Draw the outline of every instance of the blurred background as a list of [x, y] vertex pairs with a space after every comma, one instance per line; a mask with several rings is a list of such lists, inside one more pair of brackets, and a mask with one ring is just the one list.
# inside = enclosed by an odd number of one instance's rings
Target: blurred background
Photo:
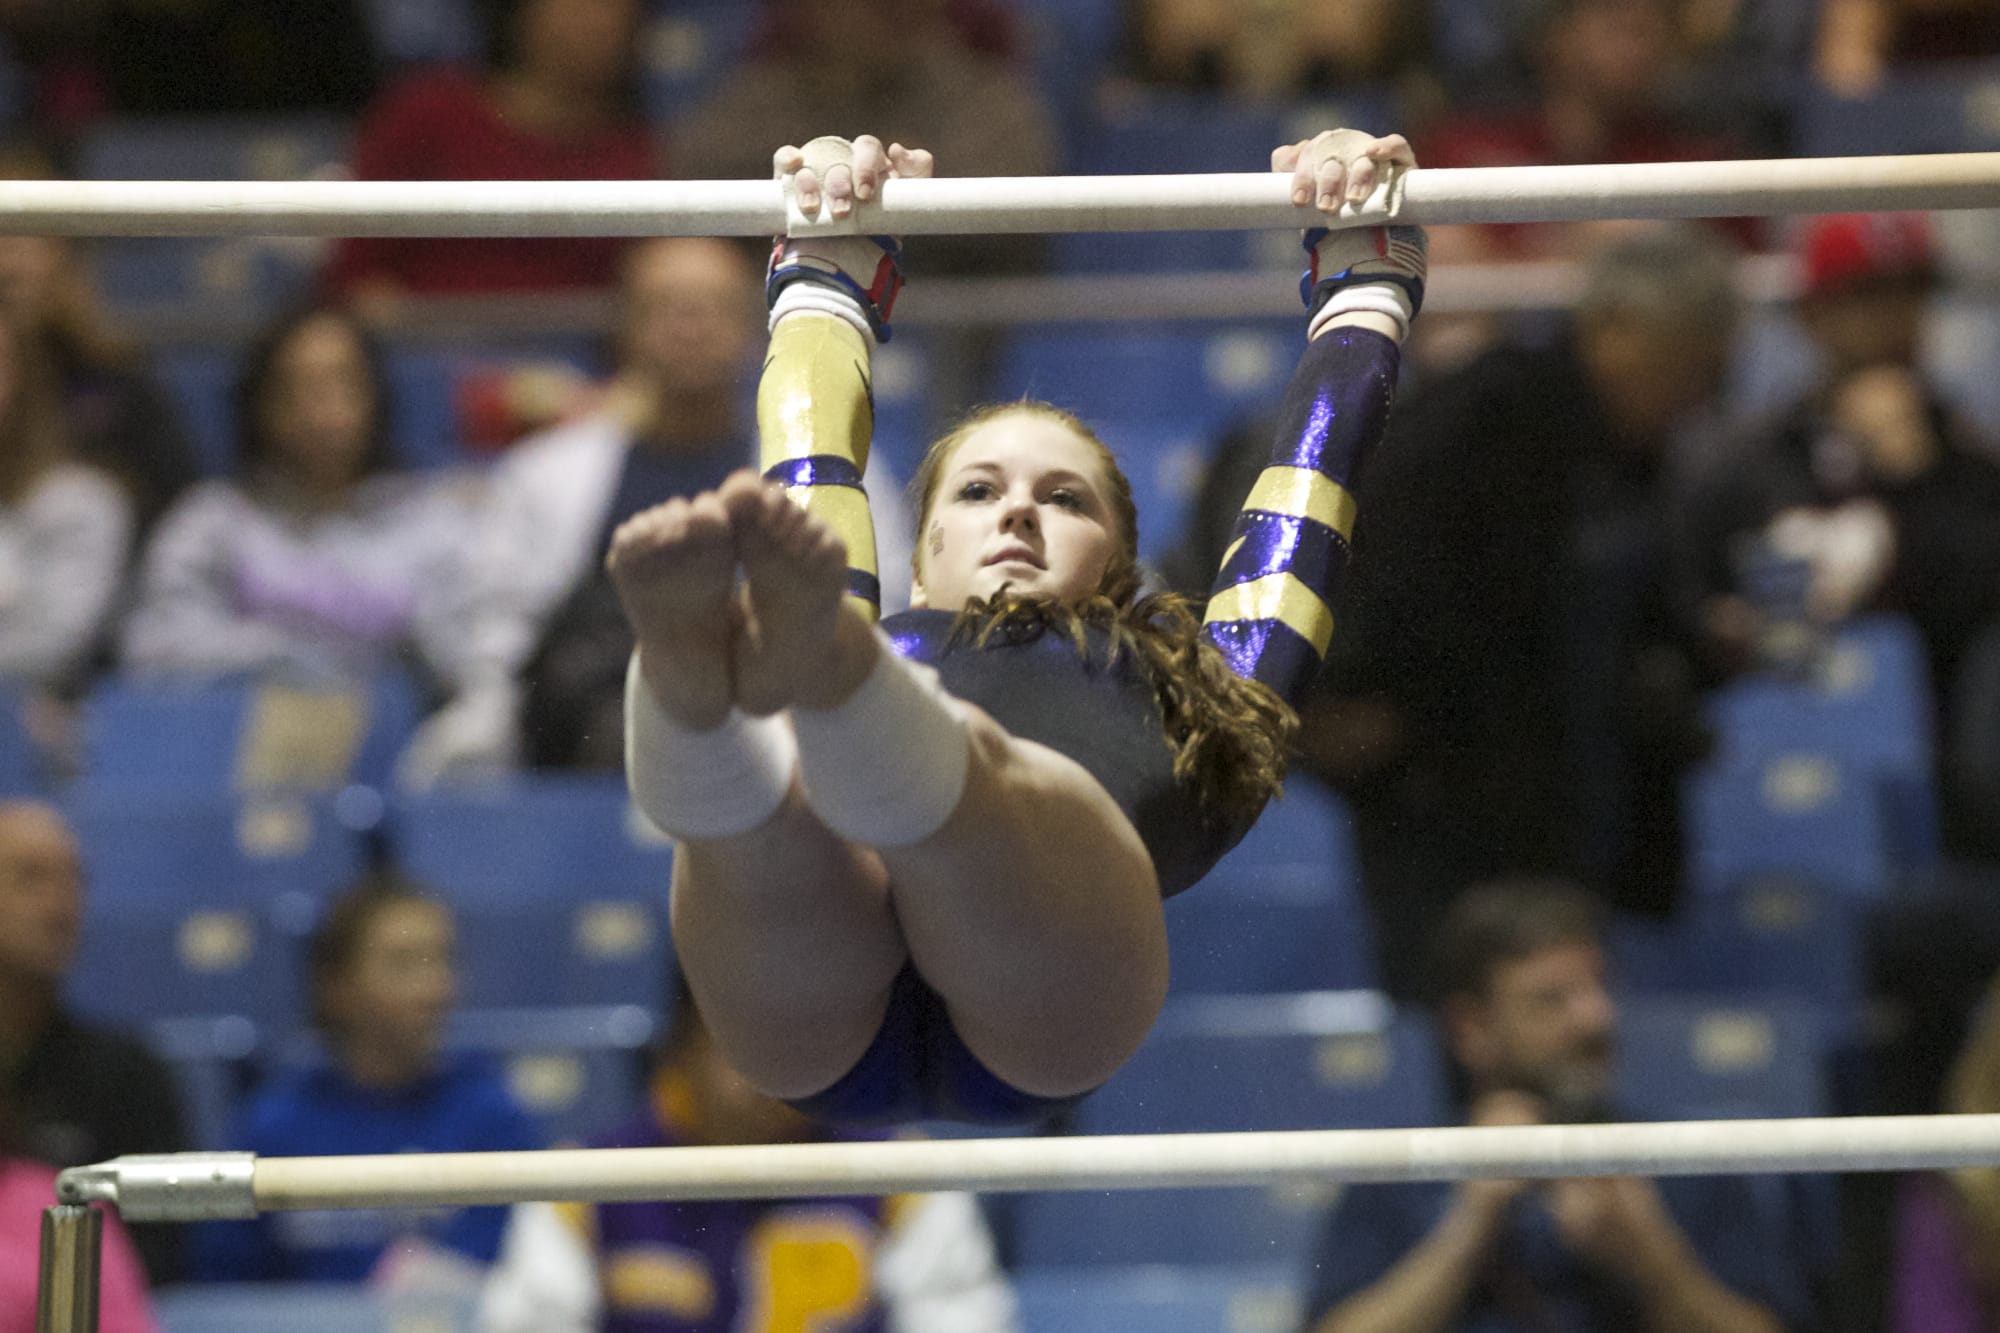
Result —
[[[2000, 955], [2000, 219], [1967, 213], [1433, 229], [1429, 291], [1382, 456], [1361, 487], [1356, 563], [1286, 797], [1204, 885], [1169, 903], [1174, 995], [1141, 1056], [1052, 1133], [1408, 1125], [1462, 1121], [2000, 1111], [2000, 1046], [1982, 1023]], [[131, 1151], [236, 1147], [311, 1153], [631, 1141], [729, 1141], [825, 1133], [729, 1106], [678, 990], [664, 907], [671, 849], [626, 805], [617, 704], [630, 642], [599, 566], [610, 527], [651, 499], [705, 488], [750, 459], [763, 327], [759, 247], [731, 242], [0, 238], [0, 1159], [27, 1175]], [[942, 175], [1260, 171], [1273, 147], [1337, 125], [1406, 133], [1426, 167], [1984, 151], [2000, 147], [2000, 6], [1959, 0], [0, 0], [0, 176], [27, 179], [720, 179], [764, 176], [778, 144], [866, 131], [934, 149]], [[1705, 1328], [1632, 1303], [1640, 1280], [1589, 1246], [1570, 1199], [1517, 1272], [1492, 1259], [1433, 1323], [1351, 1323], [1350, 1301], [1426, 1234], [1326, 1189], [997, 1197], [935, 1226], [995, 1256], [977, 1301], [929, 1316], [881, 1264], [897, 1226], [868, 1212], [853, 1290], [792, 1282], [764, 1324], [716, 1219], [677, 1222], [712, 1240], [705, 1267], [549, 1219], [375, 1217], [210, 1236], [138, 1227], [123, 1328], [962, 1329]], [[913, 239], [893, 339], [876, 352], [874, 493], [890, 607], [910, 548], [900, 490], [927, 444], [973, 404], [1032, 395], [1077, 411], [1119, 454], [1138, 494], [1142, 550], [1161, 585], [1206, 592], [1302, 342], [1294, 234], [1170, 233]], [[1666, 1202], [1712, 1279], [1786, 1328], [1972, 1330], [2000, 1321], [2000, 1183], [1967, 1174], [1761, 1183], [1747, 1204]], [[1479, 895], [1559, 887], [1591, 905], [1538, 934], [1478, 937]], [[595, 1291], [559, 1312], [494, 1294], [539, 1264]], [[1608, 1081], [1571, 1100], [1557, 1073], [1598, 1053]], [[1, 1219], [11, 1253], [32, 1254], [33, 1201]], [[1494, 1031], [1555, 1052], [1496, 1060]]]

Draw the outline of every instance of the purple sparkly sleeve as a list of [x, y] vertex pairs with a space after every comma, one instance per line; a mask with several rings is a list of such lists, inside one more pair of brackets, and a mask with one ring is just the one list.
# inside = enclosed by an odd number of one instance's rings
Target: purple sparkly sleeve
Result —
[[1373, 331], [1349, 328], [1330, 331], [1308, 345], [1287, 391], [1272, 456], [1245, 502], [1211, 594], [1204, 633], [1238, 675], [1264, 683], [1295, 704], [1317, 674], [1333, 635], [1332, 605], [1347, 568], [1355, 508], [1352, 489], [1367, 453], [1383, 435], [1396, 384], [1400, 350], [1395, 340]]

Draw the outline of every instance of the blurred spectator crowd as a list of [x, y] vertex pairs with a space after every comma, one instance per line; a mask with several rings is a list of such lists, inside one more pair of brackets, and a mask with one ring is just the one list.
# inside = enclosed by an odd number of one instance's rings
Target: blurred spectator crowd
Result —
[[[1354, 564], [1287, 798], [1201, 888], [1169, 902], [1174, 998], [1141, 1057], [1056, 1133], [2000, 1109], [2000, 503], [2000, 274], [1990, 214], [1434, 229], [1431, 305], [1417, 324], [1389, 437], [1359, 491]], [[628, 635], [600, 565], [619, 521], [751, 463], [763, 310], [756, 249], [720, 240], [0, 240], [0, 1227], [14, 1256], [54, 1167], [189, 1146], [298, 1153], [786, 1141], [830, 1134], [751, 1092], [716, 1056], [674, 971], [664, 909], [671, 850], [629, 814], [618, 772]], [[694, 0], [11, 0], [0, 9], [0, 178], [547, 180], [760, 177], [779, 143], [864, 130], [933, 148], [946, 175], [1259, 170], [1271, 146], [1337, 123], [1408, 134], [1425, 166], [1466, 167], [2000, 148], [2000, 18], [1981, 0]], [[2000, 1189], [1987, 1171], [1931, 1177], [1384, 1192], [1237, 1191], [321, 1215], [112, 1240], [104, 1328], [246, 1329], [351, 1317], [351, 1298], [488, 1329], [1791, 1328], [1973, 1331], [2000, 1319]], [[1124, 458], [1157, 580], [1201, 596], [1227, 544], [1298, 345], [1291, 236], [1165, 234], [913, 240], [906, 317], [876, 360], [871, 490], [886, 572], [910, 562], [900, 482], [951, 415], [979, 400], [1042, 396], [1082, 414]], [[1189, 274], [1264, 284], [1272, 300], [1218, 314]], [[15, 1328], [26, 1269], [0, 1263], [0, 1330]], [[304, 1284], [263, 1305], [204, 1278]], [[1163, 316], [1105, 323], [1127, 299]]]

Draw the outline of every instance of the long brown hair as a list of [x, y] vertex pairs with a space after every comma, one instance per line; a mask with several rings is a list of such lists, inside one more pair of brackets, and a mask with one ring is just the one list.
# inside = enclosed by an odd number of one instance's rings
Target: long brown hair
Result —
[[[1108, 636], [1107, 658], [1114, 662], [1128, 654], [1139, 663], [1154, 690], [1163, 729], [1174, 750], [1174, 776], [1193, 785], [1203, 803], [1229, 821], [1246, 821], [1281, 790], [1289, 747], [1298, 724], [1294, 711], [1267, 685], [1235, 675], [1223, 657], [1200, 636], [1201, 621], [1189, 599], [1170, 592], [1140, 596], [1142, 577], [1137, 558], [1138, 518], [1130, 483], [1108, 446], [1075, 415], [1050, 403], [1026, 400], [979, 408], [962, 419], [928, 450], [912, 484], [920, 533], [924, 528], [953, 452], [982, 426], [1014, 416], [1030, 416], [1065, 427], [1090, 446], [1101, 463], [1119, 544], [1095, 593], [1077, 602], [1057, 604], [1004, 595], [970, 601], [961, 611], [955, 634], [977, 645], [1048, 631], [1061, 633], [1087, 655], [1089, 629], [1100, 629]], [[919, 579], [922, 542], [917, 542]]]
[[48, 471], [70, 456], [53, 366], [34, 332], [15, 321], [0, 319], [0, 504], [20, 504]]

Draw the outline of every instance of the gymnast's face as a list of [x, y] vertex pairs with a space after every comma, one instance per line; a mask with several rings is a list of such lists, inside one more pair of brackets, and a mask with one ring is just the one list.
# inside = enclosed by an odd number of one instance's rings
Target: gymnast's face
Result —
[[1000, 416], [974, 429], [950, 454], [924, 519], [912, 605], [954, 610], [973, 598], [991, 597], [1004, 586], [1016, 595], [1052, 601], [1080, 600], [1098, 590], [1121, 541], [1110, 502], [1111, 491], [1097, 448], [1062, 423], [1027, 412]]

